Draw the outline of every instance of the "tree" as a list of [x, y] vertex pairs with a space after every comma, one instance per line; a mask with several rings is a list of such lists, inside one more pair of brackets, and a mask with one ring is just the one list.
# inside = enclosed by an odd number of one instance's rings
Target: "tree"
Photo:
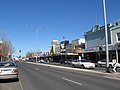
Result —
[[0, 32], [0, 41], [2, 41], [2, 43], [1, 47], [2, 45], [1, 52], [0, 52], [4, 58], [9, 58], [9, 54], [10, 56], [14, 51], [11, 41], [8, 39], [7, 38], [6, 34], [2, 32]]

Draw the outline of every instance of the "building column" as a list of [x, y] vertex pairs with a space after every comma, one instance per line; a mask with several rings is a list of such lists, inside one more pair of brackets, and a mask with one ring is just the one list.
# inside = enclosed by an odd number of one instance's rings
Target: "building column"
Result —
[[116, 47], [116, 61], [118, 64], [118, 51]]

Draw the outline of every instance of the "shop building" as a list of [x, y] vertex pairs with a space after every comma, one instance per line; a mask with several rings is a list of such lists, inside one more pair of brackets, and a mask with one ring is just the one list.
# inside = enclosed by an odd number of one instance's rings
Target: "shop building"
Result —
[[85, 51], [83, 51], [85, 47], [85, 39], [75, 39], [74, 41], [73, 39], [71, 43], [68, 42], [70, 41], [66, 40], [59, 43], [61, 44], [58, 44], [58, 43], [51, 46], [50, 50], [49, 50], [53, 59], [53, 61], [57, 61], [57, 62], [61, 59], [66, 59], [64, 60], [71, 59], [80, 59], [78, 58], [83, 55], [81, 54]]
[[[100, 59], [104, 59], [106, 58], [105, 39], [105, 30], [104, 26], [96, 25], [90, 30], [91, 31], [85, 32], [84, 37], [85, 35], [85, 45], [84, 58], [91, 59], [95, 61], [102, 60]], [[120, 33], [120, 20], [118, 20], [118, 22], [117, 20], [113, 26], [111, 23], [107, 24], [108, 40], [109, 57], [109, 60], [112, 61], [114, 59], [116, 59], [117, 62], [120, 62], [119, 59], [120, 59], [119, 55], [120, 53], [119, 53]]]
[[111, 34], [111, 42], [114, 47], [114, 51], [116, 54], [116, 58], [117, 62], [119, 62], [120, 64], [120, 19], [114, 22], [116, 23], [113, 25], [113, 28], [112, 26], [110, 30]]

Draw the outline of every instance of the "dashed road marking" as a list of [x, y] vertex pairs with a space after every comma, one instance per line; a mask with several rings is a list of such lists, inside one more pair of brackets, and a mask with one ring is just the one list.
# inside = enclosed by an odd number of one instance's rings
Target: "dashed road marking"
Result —
[[80, 83], [69, 79], [63, 77], [62, 79], [73, 83], [79, 85], [84, 85]]
[[34, 68], [36, 70], [40, 70], [38, 68]]

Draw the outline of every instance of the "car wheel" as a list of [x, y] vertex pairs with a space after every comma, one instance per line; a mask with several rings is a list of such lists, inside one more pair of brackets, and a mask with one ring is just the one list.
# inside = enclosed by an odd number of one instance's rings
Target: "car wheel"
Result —
[[17, 82], [19, 81], [19, 78], [12, 78], [12, 81]]
[[72, 66], [75, 68], [75, 67], [74, 63]]
[[113, 67], [110, 63], [109, 67], [112, 68]]
[[102, 65], [100, 64], [98, 64], [98, 67], [102, 67]]
[[81, 67], [83, 70], [85, 68], [83, 64]]

